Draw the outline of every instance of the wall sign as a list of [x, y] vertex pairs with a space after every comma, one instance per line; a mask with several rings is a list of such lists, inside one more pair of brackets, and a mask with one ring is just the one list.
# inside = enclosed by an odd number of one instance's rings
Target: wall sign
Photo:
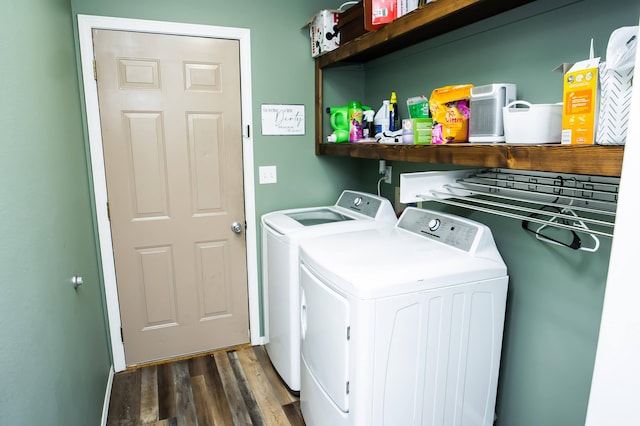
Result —
[[262, 135], [305, 135], [305, 114], [304, 105], [267, 104], [261, 104], [262, 130]]

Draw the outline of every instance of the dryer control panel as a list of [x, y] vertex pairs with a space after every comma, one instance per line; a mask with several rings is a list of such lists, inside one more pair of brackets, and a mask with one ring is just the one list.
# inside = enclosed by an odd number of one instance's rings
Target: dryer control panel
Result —
[[473, 246], [476, 238], [480, 238], [482, 225], [465, 219], [447, 215], [443, 213], [420, 209], [412, 208], [407, 208], [399, 220], [396, 226], [416, 234], [447, 245], [469, 252]]

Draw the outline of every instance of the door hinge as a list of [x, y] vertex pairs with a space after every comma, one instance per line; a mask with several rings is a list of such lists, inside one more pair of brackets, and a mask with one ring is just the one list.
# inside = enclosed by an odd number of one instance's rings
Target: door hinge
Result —
[[347, 330], [346, 336], [347, 340], [350, 340], [350, 325], [349, 327], [348, 325]]
[[121, 326], [120, 329], [121, 342], [124, 343], [123, 330], [123, 329]]
[[95, 59], [93, 61], [93, 66], [94, 80], [97, 81], [97, 63]]
[[346, 383], [346, 394], [349, 395], [350, 389], [350, 383], [348, 380]]
[[107, 214], [109, 222], [111, 220], [110, 217], [110, 205], [108, 201], [106, 204], [107, 210]]
[[244, 136], [245, 138], [249, 138], [250, 136], [250, 125], [246, 125], [244, 129], [245, 130], [244, 132]]

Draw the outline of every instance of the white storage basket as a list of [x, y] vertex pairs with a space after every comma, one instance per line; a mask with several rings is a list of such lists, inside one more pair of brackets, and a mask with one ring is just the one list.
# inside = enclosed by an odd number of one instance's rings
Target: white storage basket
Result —
[[[503, 107], [503, 116], [505, 139], [505, 143], [522, 144], [537, 144], [560, 143], [561, 139], [562, 121], [562, 103], [554, 104], [532, 104], [525, 101], [517, 100]], [[517, 105], [525, 106], [525, 108], [516, 108]]]

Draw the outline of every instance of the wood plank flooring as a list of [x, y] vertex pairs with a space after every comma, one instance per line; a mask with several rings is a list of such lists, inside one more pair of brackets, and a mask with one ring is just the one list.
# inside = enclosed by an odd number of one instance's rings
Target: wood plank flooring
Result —
[[152, 365], [118, 373], [114, 376], [107, 422], [107, 426], [151, 425], [155, 426], [266, 425], [305, 426], [299, 407], [299, 399], [289, 392], [273, 368], [263, 346], [255, 346], [224, 352], [219, 352], [164, 364]]

